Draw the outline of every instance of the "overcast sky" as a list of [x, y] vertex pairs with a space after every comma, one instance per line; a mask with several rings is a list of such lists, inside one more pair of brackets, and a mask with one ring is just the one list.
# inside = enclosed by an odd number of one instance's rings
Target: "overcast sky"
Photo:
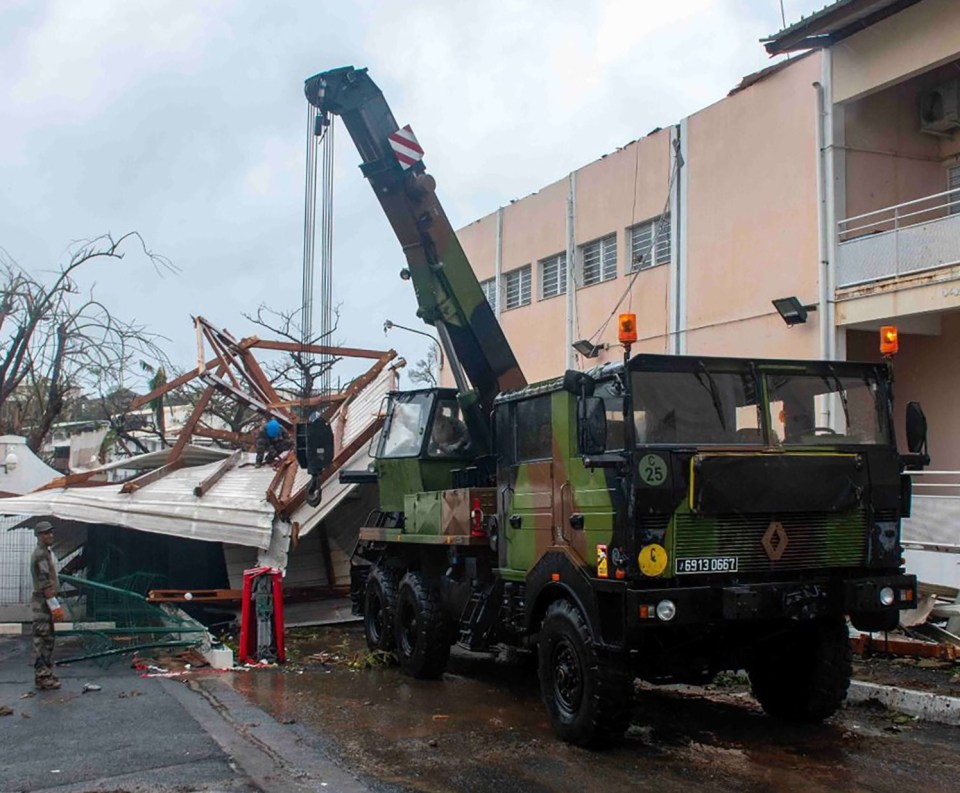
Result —
[[[292, 310], [301, 304], [306, 108], [302, 82], [314, 73], [342, 65], [367, 66], [400, 123], [414, 126], [449, 219], [458, 228], [655, 129], [672, 124], [723, 97], [742, 76], [772, 64], [758, 40], [781, 29], [781, 0], [600, 0], [305, 2], [113, 0], [0, 0], [0, 248], [38, 277], [64, 260], [71, 241], [137, 229], [151, 248], [172, 260], [181, 273], [161, 275], [133, 253], [122, 263], [101, 263], [87, 273], [98, 297], [121, 318], [139, 321], [168, 338], [168, 354], [181, 369], [195, 366], [196, 346], [190, 315], [200, 315], [240, 337], [256, 330], [241, 317], [263, 303]], [[404, 331], [382, 332], [385, 318], [421, 329], [411, 288], [397, 279], [403, 256], [372, 193], [357, 169], [359, 158], [343, 126], [338, 127], [334, 195], [334, 301], [343, 308], [335, 343], [395, 350], [413, 363], [430, 343]], [[782, 0], [787, 25], [824, 6], [828, 0]]]

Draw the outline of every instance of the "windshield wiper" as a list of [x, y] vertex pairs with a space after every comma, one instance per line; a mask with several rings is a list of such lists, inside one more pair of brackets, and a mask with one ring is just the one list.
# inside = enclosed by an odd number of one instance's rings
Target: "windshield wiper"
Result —
[[[832, 365], [827, 364], [828, 370], [833, 379], [832, 387], [835, 387], [843, 408], [845, 419], [845, 426], [849, 432], [850, 426], [850, 419], [848, 405], [848, 399], [844, 388]], [[831, 384], [826, 377], [822, 376], [820, 377], [830, 388]]]
[[694, 374], [700, 384], [709, 392], [722, 429], [726, 430], [726, 423], [718, 390], [715, 380], [706, 366], [702, 361], [698, 361], [700, 367], [707, 378], [707, 383], [704, 383], [699, 372], [694, 372]]

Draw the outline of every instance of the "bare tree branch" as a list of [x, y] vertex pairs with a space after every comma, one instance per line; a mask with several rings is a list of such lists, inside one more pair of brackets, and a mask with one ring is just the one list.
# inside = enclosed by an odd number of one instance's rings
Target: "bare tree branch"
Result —
[[68, 262], [57, 269], [48, 284], [24, 271], [0, 248], [0, 408], [0, 431], [27, 435], [30, 448], [39, 451], [53, 424], [60, 420], [71, 399], [79, 399], [81, 393], [109, 394], [123, 388], [125, 381], [135, 374], [137, 362], [144, 360], [165, 364], [167, 359], [161, 347], [162, 336], [148, 332], [145, 326], [119, 319], [90, 293], [83, 299], [74, 277], [78, 269], [97, 259], [122, 260], [131, 245], [137, 245], [158, 272], [177, 272], [177, 268], [166, 258], [149, 250], [138, 232], [130, 232], [115, 239], [109, 234], [73, 244]]

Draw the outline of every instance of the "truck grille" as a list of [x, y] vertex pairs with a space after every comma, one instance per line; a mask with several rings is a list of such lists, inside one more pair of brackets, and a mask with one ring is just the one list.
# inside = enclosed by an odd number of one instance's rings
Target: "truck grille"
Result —
[[[676, 559], [736, 558], [739, 573], [847, 567], [862, 564], [865, 557], [867, 534], [867, 516], [863, 510], [842, 514], [810, 513], [794, 513], [781, 516], [765, 515], [713, 515], [679, 514], [674, 519], [674, 550]], [[775, 520], [782, 526], [782, 532], [771, 525]], [[786, 544], [781, 548], [784, 536]]]

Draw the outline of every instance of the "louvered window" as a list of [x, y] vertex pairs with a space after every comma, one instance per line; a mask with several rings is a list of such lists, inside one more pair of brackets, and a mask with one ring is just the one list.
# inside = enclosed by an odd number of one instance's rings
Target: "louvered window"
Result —
[[531, 301], [531, 265], [526, 265], [517, 269], [504, 273], [502, 277], [504, 292], [504, 309], [508, 310], [529, 305]]
[[488, 279], [480, 282], [481, 289], [491, 308], [495, 312], [496, 310], [496, 302], [497, 298], [496, 289], [496, 279]]
[[616, 235], [612, 234], [599, 240], [584, 245], [580, 248], [582, 268], [582, 286], [589, 286], [600, 282], [614, 279], [617, 274], [617, 262]]
[[670, 236], [671, 232], [671, 218], [669, 214], [664, 214], [658, 223], [656, 219], [639, 224], [630, 228], [631, 254], [629, 269], [632, 271], [669, 263], [671, 256]]
[[566, 293], [566, 253], [556, 255], [539, 261], [540, 292], [539, 299], [545, 299]]

